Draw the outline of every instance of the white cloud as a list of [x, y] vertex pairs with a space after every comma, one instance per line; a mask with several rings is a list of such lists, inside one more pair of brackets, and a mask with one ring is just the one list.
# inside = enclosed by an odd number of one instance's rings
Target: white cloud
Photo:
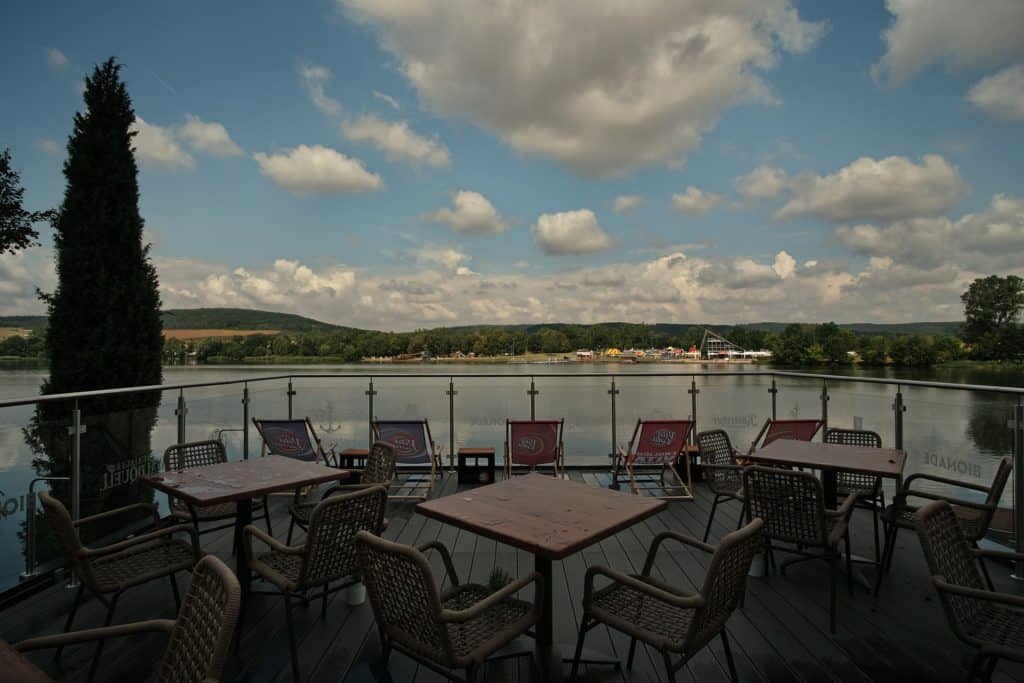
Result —
[[446, 0], [338, 0], [353, 16], [379, 28], [382, 46], [396, 57], [401, 69], [428, 108], [444, 116], [466, 119], [494, 133], [518, 151], [554, 159], [585, 175], [616, 175], [638, 167], [681, 160], [698, 145], [724, 108], [748, 101], [774, 101], [769, 89], [758, 75], [775, 67], [782, 53], [801, 54], [812, 48], [823, 33], [823, 25], [801, 21], [790, 0], [733, 0], [729, 3], [596, 0], [584, 3], [537, 3], [526, 0], [487, 3]]
[[306, 91], [314, 104], [324, 115], [338, 116], [342, 110], [342, 106], [340, 102], [326, 95], [325, 86], [332, 76], [330, 70], [323, 66], [312, 64], [303, 64], [298, 69], [300, 83]]
[[504, 232], [510, 225], [498, 212], [488, 199], [481, 194], [473, 191], [460, 190], [453, 194], [452, 201], [455, 210], [443, 208], [432, 213], [424, 214], [423, 219], [450, 224], [455, 231], [459, 232], [481, 234], [490, 234]]
[[195, 167], [195, 159], [184, 150], [176, 140], [171, 129], [148, 123], [137, 116], [130, 129], [136, 133], [133, 139], [136, 158], [143, 167], [175, 169], [180, 168], [191, 169]]
[[58, 143], [51, 139], [43, 138], [38, 140], [37, 141], [37, 147], [46, 154], [53, 155], [59, 154], [60, 150]]
[[689, 186], [684, 193], [678, 193], [673, 195], [673, 204], [678, 211], [692, 215], [705, 215], [713, 210], [716, 206], [720, 204], [723, 198], [722, 196], [714, 193], [706, 193], [694, 186]]
[[253, 157], [259, 165], [261, 173], [294, 194], [358, 192], [381, 189], [384, 185], [380, 175], [367, 171], [360, 160], [347, 157], [333, 149], [318, 145], [311, 146], [301, 145], [295, 148], [276, 154], [255, 153]]
[[399, 104], [395, 98], [385, 93], [375, 90], [374, 90], [372, 94], [377, 99], [389, 105], [393, 109], [397, 111], [401, 108]]
[[415, 250], [412, 255], [415, 261], [422, 263], [431, 263], [439, 265], [449, 271], [455, 271], [467, 261], [471, 259], [470, 255], [457, 249], [450, 247], [444, 247], [426, 246]]
[[961, 178], [957, 169], [939, 155], [925, 155], [919, 165], [905, 157], [895, 156], [879, 159], [863, 157], [831, 174], [823, 176], [805, 174], [791, 178], [789, 199], [774, 216], [781, 220], [811, 215], [826, 221], [838, 223], [854, 220], [874, 220], [889, 221], [915, 217], [938, 215], [948, 210], [967, 194], [969, 187]]
[[389, 159], [402, 159], [435, 167], [448, 167], [451, 163], [449, 150], [436, 136], [429, 138], [419, 135], [412, 131], [406, 122], [389, 122], [372, 115], [365, 115], [355, 121], [346, 121], [341, 124], [342, 134], [352, 142], [370, 142], [378, 149], [385, 152]]
[[232, 139], [223, 125], [217, 122], [205, 122], [198, 117], [186, 113], [186, 123], [177, 129], [177, 136], [186, 141], [191, 148], [195, 151], [218, 157], [225, 157], [241, 155], [242, 151]]
[[613, 240], [598, 224], [595, 214], [588, 208], [579, 210], [541, 215], [532, 227], [532, 233], [535, 241], [540, 248], [550, 254], [564, 255], [568, 254], [577, 255], [605, 250], [613, 246]]
[[641, 196], [635, 195], [620, 195], [615, 198], [613, 208], [614, 213], [630, 213], [642, 203], [643, 199]]
[[70, 61], [62, 51], [56, 48], [48, 48], [46, 51], [46, 57], [48, 65], [52, 68], [57, 70], [66, 69], [71, 67]]
[[1003, 70], [982, 80], [973, 87], [968, 94], [968, 100], [975, 106], [993, 116], [1000, 118], [1014, 120], [1024, 120], [1024, 63]]
[[789, 180], [786, 172], [780, 168], [763, 165], [758, 167], [746, 175], [736, 178], [735, 183], [736, 190], [745, 198], [750, 200], [775, 198], [788, 187]]
[[886, 6], [896, 20], [882, 33], [887, 51], [871, 71], [876, 78], [887, 78], [890, 83], [898, 85], [934, 62], [944, 62], [957, 69], [1003, 65], [1024, 60], [1024, 43], [1020, 36], [1020, 27], [1024, 25], [1024, 2], [1016, 0], [887, 0]]

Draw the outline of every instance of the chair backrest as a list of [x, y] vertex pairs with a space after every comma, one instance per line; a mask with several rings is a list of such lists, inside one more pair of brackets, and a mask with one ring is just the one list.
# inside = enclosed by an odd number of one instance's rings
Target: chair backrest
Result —
[[384, 486], [376, 485], [358, 492], [342, 495], [335, 495], [322, 500], [311, 513], [308, 533], [306, 539], [303, 566], [298, 581], [303, 586], [318, 586], [340, 578], [358, 573], [358, 564], [355, 549], [355, 536], [361, 530], [376, 534], [381, 533], [387, 501], [387, 490]]
[[768, 419], [766, 423], [766, 429], [761, 430], [765, 433], [760, 445], [763, 447], [774, 441], [781, 439], [787, 439], [803, 441], [811, 441], [823, 425], [822, 421], [817, 419], [786, 419], [776, 420]]
[[218, 558], [207, 554], [195, 567], [156, 679], [158, 681], [218, 681], [230, 647], [238, 617], [240, 602], [240, 585], [233, 572]]
[[[1004, 456], [1000, 461], [990, 489], [986, 498], [986, 503], [990, 505], [997, 506], [1002, 496], [1012, 470], [1012, 459], [1008, 456]], [[994, 511], [989, 513], [988, 512], [989, 522]]]
[[395, 474], [396, 460], [396, 448], [391, 444], [384, 441], [375, 441], [371, 446], [360, 479], [360, 484], [390, 484]]
[[508, 455], [512, 464], [531, 466], [556, 463], [559, 456], [564, 420], [506, 420], [506, 443]]
[[227, 457], [224, 444], [219, 440], [203, 440], [205, 441], [187, 442], [172, 445], [165, 450], [164, 457], [164, 470], [170, 472], [227, 462]]
[[378, 626], [388, 637], [418, 655], [447, 666], [454, 665], [453, 647], [447, 630], [441, 619], [441, 600], [429, 563], [423, 554], [415, 548], [392, 542], [366, 532], [356, 534], [356, 545], [362, 578], [367, 590]]
[[[957, 516], [948, 502], [940, 500], [928, 503], [915, 513], [915, 525], [928, 566], [934, 580], [940, 579], [950, 584], [980, 590], [986, 589], [968, 541], [962, 532]], [[951, 626], [959, 637], [965, 635], [962, 625], [972, 622], [977, 612], [983, 605], [982, 601], [962, 597], [939, 590], [939, 596]]]
[[394, 447], [396, 464], [430, 464], [433, 458], [432, 447], [432, 439], [430, 434], [428, 420], [382, 421], [374, 421], [373, 426], [375, 440], [382, 441], [390, 444]]
[[722, 538], [711, 559], [700, 594], [706, 602], [695, 617], [694, 626], [687, 640], [687, 650], [698, 647], [717, 635], [737, 605], [745, 589], [746, 580], [752, 559], [763, 547], [762, 535], [763, 519], [754, 518], [741, 528], [727, 534]]
[[83, 547], [79, 534], [67, 509], [60, 501], [46, 492], [41, 491], [37, 494], [46, 513], [47, 519], [56, 533], [62, 554], [83, 583], [91, 587], [95, 585], [90, 564], [82, 558], [80, 552]]
[[[874, 448], [882, 448], [882, 437], [876, 432], [868, 430], [831, 428], [826, 431], [824, 438], [825, 443], [847, 445]], [[837, 476], [837, 484], [845, 489], [855, 489], [865, 491], [875, 491], [881, 484], [881, 478], [873, 475], [840, 471]]]
[[660, 465], [674, 463], [682, 453], [689, 439], [694, 423], [690, 420], [645, 420], [639, 419], [628, 447], [628, 461], [632, 464], [655, 464]]
[[315, 462], [319, 460], [321, 455], [321, 450], [312, 431], [312, 426], [308, 419], [271, 420], [253, 418], [253, 422], [261, 436], [266, 454], [276, 455], [303, 461]]
[[748, 519], [759, 517], [764, 521], [764, 533], [772, 539], [821, 547], [827, 542], [827, 533], [822, 483], [811, 473], [770, 467], [756, 466], [745, 469], [743, 475], [745, 499], [747, 503]]
[[[734, 450], [727, 432], [723, 430], [707, 430], [697, 434], [697, 443], [700, 450], [701, 462], [711, 465], [736, 465]], [[740, 481], [740, 476], [738, 472], [714, 468], [708, 468], [705, 478], [710, 489], [715, 493], [734, 493]]]

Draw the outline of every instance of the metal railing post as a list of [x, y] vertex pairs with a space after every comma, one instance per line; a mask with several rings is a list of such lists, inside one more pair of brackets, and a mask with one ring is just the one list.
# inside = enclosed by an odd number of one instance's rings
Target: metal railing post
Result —
[[243, 385], [243, 395], [242, 399], [243, 413], [243, 424], [242, 428], [243, 442], [243, 459], [246, 460], [249, 458], [249, 434], [248, 429], [250, 420], [249, 415], [250, 398], [248, 384]]
[[[73, 403], [72, 418], [72, 425], [69, 431], [73, 434], [72, 443], [72, 457], [70, 478], [71, 488], [71, 514], [73, 521], [77, 522], [80, 518], [81, 478], [81, 434], [85, 431], [85, 427], [81, 424], [81, 411], [77, 400]], [[71, 573], [66, 587], [77, 588], [79, 583], [78, 579], [74, 572]]]
[[610, 457], [612, 461], [613, 469], [613, 480], [609, 488], [616, 490], [620, 489], [618, 480], [619, 468], [617, 448], [617, 419], [616, 396], [620, 393], [616, 386], [615, 377], [611, 376], [611, 387], [608, 393], [611, 399], [611, 450]]
[[177, 443], [185, 443], [186, 439], [186, 421], [187, 409], [182, 388], [177, 399], [177, 406], [175, 412], [177, 419]]
[[[1014, 532], [1015, 552], [1024, 554], [1024, 404], [1018, 395], [1018, 401], [1014, 409], [1014, 418], [1013, 422], [1014, 430], [1014, 494], [1013, 498], [1014, 508]], [[1014, 564], [1014, 571], [1012, 577], [1018, 580], [1024, 580], [1024, 561], [1017, 560]]]
[[777, 419], [777, 394], [780, 392], [776, 385], [776, 380], [772, 376], [771, 387], [769, 390], [771, 401], [771, 419], [773, 420]]
[[697, 395], [700, 391], [696, 386], [695, 377], [691, 376], [691, 386], [688, 392], [691, 397], [691, 413], [690, 418], [693, 425], [690, 434], [690, 439], [691, 445], [695, 444], [697, 427]]
[[449, 433], [450, 441], [449, 464], [450, 469], [454, 468], [455, 448], [454, 410], [454, 403], [457, 392], [454, 387], [453, 377], [449, 377], [449, 387], [446, 393], [449, 398]]
[[288, 417], [289, 420], [293, 419], [293, 398], [296, 394], [293, 388], [293, 378], [289, 377], [287, 393]]
[[901, 385], [897, 385], [897, 391], [894, 402], [892, 406], [894, 413], [894, 447], [897, 449], [903, 449], [903, 415], [906, 411], [901, 390]]
[[535, 421], [535, 397], [540, 393], [535, 387], [534, 377], [531, 377], [530, 388], [527, 392], [530, 398], [530, 419]]
[[26, 547], [25, 554], [25, 572], [20, 575], [22, 580], [30, 578], [36, 575], [36, 563], [35, 506], [35, 485], [42, 481], [68, 481], [70, 477], [39, 477], [30, 482], [27, 495], [25, 500], [26, 512], [25, 543]]
[[828, 408], [829, 396], [827, 386], [827, 382], [823, 380], [822, 387], [822, 391], [820, 396], [821, 402], [821, 419], [822, 423], [821, 436], [822, 442], [825, 442], [826, 437], [826, 433], [828, 430]]
[[374, 404], [374, 396], [378, 394], [374, 389], [374, 385], [372, 377], [369, 380], [368, 389], [365, 394], [368, 398], [368, 448], [372, 448], [373, 440]]

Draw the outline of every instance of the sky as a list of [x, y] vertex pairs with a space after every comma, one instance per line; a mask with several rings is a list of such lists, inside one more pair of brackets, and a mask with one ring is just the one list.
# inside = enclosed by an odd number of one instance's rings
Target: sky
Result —
[[[485, 323], [595, 322], [917, 321], [962, 319], [960, 295], [975, 277], [1024, 272], [1024, 7], [1020, 0], [884, 0], [798, 2], [789, 0], [314, 0], [304, 3], [67, 3], [14, 1], [5, 6], [6, 38], [0, 46], [0, 148], [10, 147], [29, 211], [58, 206], [64, 190], [62, 166], [74, 114], [82, 109], [83, 78], [99, 62], [116, 55], [135, 107], [141, 207], [165, 308], [228, 306], [298, 313], [336, 324], [392, 330]], [[44, 225], [41, 246], [0, 258], [0, 315], [43, 313], [36, 291], [55, 287], [51, 231]]]

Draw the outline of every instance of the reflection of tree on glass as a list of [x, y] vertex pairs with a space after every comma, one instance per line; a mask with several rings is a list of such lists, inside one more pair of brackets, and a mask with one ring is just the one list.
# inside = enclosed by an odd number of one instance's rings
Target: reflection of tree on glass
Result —
[[987, 397], [971, 392], [970, 397], [970, 409], [966, 435], [980, 451], [987, 455], [1000, 456], [1012, 453], [1013, 445], [1013, 431], [1007, 426], [1012, 414], [1012, 405], [1005, 401], [1000, 402], [991, 397]]
[[[142, 240], [143, 222], [138, 207], [137, 169], [131, 144], [136, 118], [118, 66], [112, 58], [95, 69], [84, 85], [85, 112], [76, 114], [63, 171], [68, 185], [55, 224], [54, 241], [58, 282], [55, 293], [43, 296], [50, 310], [46, 340], [51, 372], [41, 391], [46, 395], [161, 383], [161, 325], [157, 275]], [[151, 489], [139, 490], [136, 479], [158, 467], [151, 453], [150, 434], [155, 423], [160, 392], [79, 401], [85, 432], [81, 436], [81, 516], [153, 498]], [[35, 455], [33, 465], [39, 476], [67, 476], [70, 466], [73, 435], [68, 434], [73, 403], [64, 401], [40, 404], [25, 436]], [[39, 525], [40, 560], [53, 554], [54, 544], [47, 524]], [[113, 520], [114, 527], [84, 529], [84, 542], [106, 535], [130, 520]], [[53, 484], [53, 493], [70, 506], [71, 493], [66, 481]]]

